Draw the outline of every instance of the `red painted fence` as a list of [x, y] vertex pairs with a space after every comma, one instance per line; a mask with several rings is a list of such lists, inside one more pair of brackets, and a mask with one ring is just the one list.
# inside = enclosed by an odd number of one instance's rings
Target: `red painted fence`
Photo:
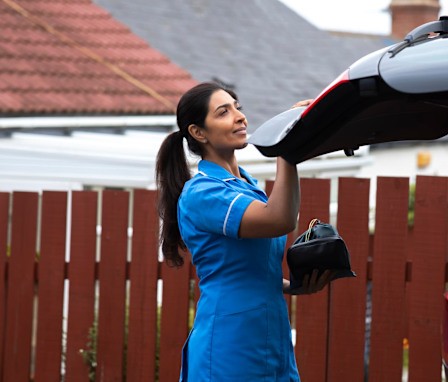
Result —
[[[198, 297], [194, 271], [188, 264], [181, 269], [168, 268], [158, 261], [158, 221], [155, 192], [144, 190], [130, 192], [107, 190], [99, 194], [95, 192], [44, 192], [42, 196], [29, 192], [0, 193], [0, 273], [5, 277], [0, 284], [0, 382], [103, 381], [150, 381], [173, 382], [178, 380], [180, 351], [191, 324], [191, 314]], [[346, 241], [357, 278], [337, 280], [326, 290], [311, 296], [287, 297], [293, 326], [297, 335], [295, 350], [302, 379], [307, 382], [378, 381], [402, 381], [403, 369], [407, 372], [409, 382], [441, 381], [442, 357], [442, 323], [448, 252], [448, 177], [417, 177], [415, 198], [415, 218], [413, 228], [408, 228], [409, 179], [380, 177], [377, 182], [374, 235], [369, 230], [369, 179], [340, 178], [338, 184], [337, 228]], [[328, 221], [330, 216], [330, 179], [301, 179], [302, 203], [298, 231], [303, 232], [312, 218]], [[404, 338], [409, 344], [409, 353], [403, 348]], [[295, 238], [291, 233], [289, 243]]]

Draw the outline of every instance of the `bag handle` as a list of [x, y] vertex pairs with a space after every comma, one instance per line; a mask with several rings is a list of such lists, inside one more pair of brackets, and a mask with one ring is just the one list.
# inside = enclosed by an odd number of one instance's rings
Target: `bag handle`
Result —
[[306, 233], [305, 238], [305, 242], [309, 241], [310, 239], [311, 232], [313, 227], [319, 222], [319, 220], [315, 218], [316, 219], [312, 219], [309, 224], [308, 231]]

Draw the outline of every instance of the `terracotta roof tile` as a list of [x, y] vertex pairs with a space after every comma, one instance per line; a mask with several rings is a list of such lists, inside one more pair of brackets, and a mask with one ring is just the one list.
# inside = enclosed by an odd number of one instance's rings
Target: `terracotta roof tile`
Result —
[[172, 113], [181, 94], [196, 83], [190, 74], [170, 61], [166, 56], [151, 47], [103, 9], [87, 0], [3, 0], [0, 4], [0, 19], [2, 27], [0, 38], [0, 114], [84, 114], [163, 114]]

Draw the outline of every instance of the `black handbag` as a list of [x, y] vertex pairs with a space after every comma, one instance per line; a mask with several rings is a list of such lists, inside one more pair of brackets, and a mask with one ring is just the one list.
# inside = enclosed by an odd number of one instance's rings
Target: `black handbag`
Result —
[[319, 271], [318, 277], [327, 269], [334, 270], [334, 274], [330, 280], [346, 277], [356, 277], [356, 274], [351, 270], [350, 257], [346, 244], [335, 228], [330, 224], [321, 222], [317, 219], [313, 219], [309, 224], [309, 229], [299, 236], [287, 251], [287, 263], [290, 273], [290, 287], [292, 291], [302, 286], [304, 276], [308, 274], [310, 275], [315, 268]]

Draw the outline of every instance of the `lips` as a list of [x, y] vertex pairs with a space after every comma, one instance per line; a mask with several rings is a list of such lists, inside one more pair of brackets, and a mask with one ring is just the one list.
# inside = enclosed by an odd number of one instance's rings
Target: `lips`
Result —
[[240, 128], [234, 131], [235, 134], [242, 135], [247, 135], [247, 131], [245, 127], [241, 128]]

